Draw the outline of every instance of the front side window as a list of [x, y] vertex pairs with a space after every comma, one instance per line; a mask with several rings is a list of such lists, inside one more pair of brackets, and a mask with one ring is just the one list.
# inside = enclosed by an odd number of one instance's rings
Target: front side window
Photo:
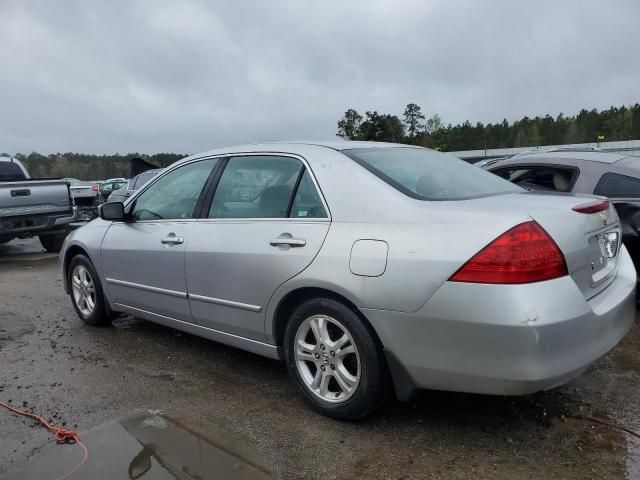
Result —
[[132, 214], [136, 220], [161, 220], [193, 218], [197, 201], [211, 172], [218, 160], [213, 158], [188, 164], [175, 169], [165, 175], [147, 189], [136, 199]]
[[550, 190], [564, 192], [569, 192], [574, 184], [578, 176], [578, 171], [574, 168], [550, 166], [546, 165], [539, 165], [535, 166], [517, 166], [505, 167], [493, 170], [491, 172], [524, 188], [536, 190]]
[[611, 173], [607, 173], [602, 176], [595, 189], [594, 193], [597, 195], [601, 195], [609, 197], [640, 197], [640, 179], [623, 175]]
[[342, 152], [387, 183], [410, 197], [422, 200], [458, 200], [523, 191], [518, 187], [493, 174], [471, 165], [455, 157], [427, 149], [403, 147], [392, 147], [390, 148], [370, 148], [346, 150]]
[[289, 206], [295, 185], [303, 166], [299, 160], [290, 157], [274, 156], [248, 156], [244, 157], [231, 157], [221, 177], [214, 195], [209, 214], [209, 218], [283, 218], [287, 216]]

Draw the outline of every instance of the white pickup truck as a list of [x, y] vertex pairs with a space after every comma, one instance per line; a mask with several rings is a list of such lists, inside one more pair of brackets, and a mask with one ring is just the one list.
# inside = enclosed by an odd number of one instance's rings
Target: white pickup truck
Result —
[[76, 210], [71, 197], [68, 181], [59, 179], [31, 179], [25, 168], [18, 160], [7, 157], [0, 157], [0, 244], [19, 238], [38, 236], [43, 247], [50, 252], [55, 252], [59, 251], [68, 232], [68, 225], [76, 219]]

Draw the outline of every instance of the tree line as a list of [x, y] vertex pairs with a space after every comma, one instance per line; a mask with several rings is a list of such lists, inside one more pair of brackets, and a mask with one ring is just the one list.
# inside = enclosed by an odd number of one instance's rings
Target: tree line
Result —
[[405, 108], [402, 119], [395, 115], [373, 111], [366, 111], [364, 116], [354, 109], [348, 109], [337, 123], [337, 136], [351, 140], [363, 140], [392, 142], [412, 144], [448, 151], [536, 146], [594, 142], [599, 141], [614, 141], [640, 139], [640, 105], [613, 107], [603, 111], [582, 109], [576, 116], [566, 116], [561, 113], [555, 117], [550, 115], [530, 117], [524, 117], [511, 123], [505, 119], [500, 122], [484, 124], [478, 121], [475, 125], [468, 121], [454, 125], [449, 124], [445, 126], [437, 113], [427, 119], [419, 105], [410, 102]]
[[[511, 123], [505, 119], [501, 122], [484, 124], [478, 121], [474, 126], [468, 121], [455, 125], [445, 125], [437, 113], [427, 118], [420, 106], [412, 102], [406, 106], [401, 118], [392, 114], [367, 111], [362, 115], [354, 109], [348, 109], [337, 123], [337, 135], [345, 139], [379, 141], [413, 144], [448, 151], [518, 147], [531, 147], [572, 143], [595, 143], [599, 137], [605, 141], [640, 139], [640, 105], [613, 107], [603, 111], [582, 109], [576, 116], [566, 116], [562, 113], [554, 117], [550, 115], [523, 118]], [[22, 162], [33, 177], [66, 177], [84, 180], [98, 180], [116, 177], [131, 177], [130, 160], [136, 157], [144, 159], [159, 167], [165, 167], [188, 155], [172, 153], [161, 153], [150, 155], [136, 153], [108, 155], [95, 155], [76, 153], [61, 153], [45, 155], [34, 152], [28, 155], [19, 153], [14, 156]], [[5, 153], [0, 156], [10, 156]]]
[[[161, 153], [150, 155], [137, 153], [108, 155], [95, 155], [75, 153], [68, 153], [44, 155], [34, 152], [28, 155], [19, 153], [13, 156], [23, 163], [32, 178], [57, 177], [75, 178], [82, 180], [102, 180], [121, 177], [130, 179], [131, 173], [130, 159], [140, 158], [158, 167], [165, 167], [186, 156], [185, 154]], [[0, 156], [10, 156], [5, 153]]]

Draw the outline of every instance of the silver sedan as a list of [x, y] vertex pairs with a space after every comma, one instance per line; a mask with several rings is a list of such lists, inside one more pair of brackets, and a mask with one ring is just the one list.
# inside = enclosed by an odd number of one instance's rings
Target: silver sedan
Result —
[[190, 156], [164, 171], [126, 201], [101, 205], [100, 217], [69, 235], [60, 256], [64, 285], [79, 316], [89, 325], [106, 324], [115, 313], [126, 313], [286, 362], [290, 375], [310, 404], [326, 415], [342, 419], [360, 418], [380, 406], [392, 394], [403, 401], [420, 388], [493, 394], [522, 395], [560, 385], [575, 377], [622, 339], [634, 322], [636, 273], [620, 237], [620, 223], [612, 205], [596, 197], [532, 193], [453, 157], [427, 149], [393, 144], [336, 141], [321, 143], [252, 144]]

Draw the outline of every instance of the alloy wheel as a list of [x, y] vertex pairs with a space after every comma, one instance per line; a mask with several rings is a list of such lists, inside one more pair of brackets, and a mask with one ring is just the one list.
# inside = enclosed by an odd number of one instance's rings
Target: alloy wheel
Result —
[[304, 320], [298, 328], [295, 338], [295, 362], [298, 372], [303, 380], [306, 387], [315, 395], [328, 402], [335, 403], [341, 403], [350, 398], [356, 391], [361, 379], [361, 367], [359, 353], [351, 335], [345, 327], [335, 319], [326, 315], [314, 315]]
[[76, 265], [72, 272], [71, 285], [74, 303], [80, 312], [84, 317], [88, 317], [94, 312], [96, 301], [96, 295], [95, 286], [91, 274], [85, 266], [81, 265]]

